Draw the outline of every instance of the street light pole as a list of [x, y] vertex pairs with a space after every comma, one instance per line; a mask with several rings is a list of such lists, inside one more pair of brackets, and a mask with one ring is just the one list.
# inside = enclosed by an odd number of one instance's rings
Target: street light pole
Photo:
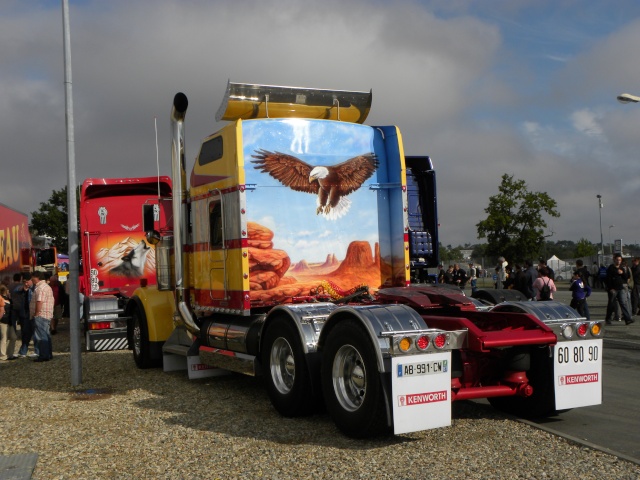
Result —
[[68, 278], [70, 331], [70, 348], [71, 382], [72, 386], [77, 386], [82, 383], [81, 335], [79, 309], [79, 268], [78, 235], [76, 201], [75, 150], [72, 87], [72, 77], [70, 43], [69, 11], [68, 0], [62, 0], [63, 33], [64, 69], [65, 99], [65, 114], [67, 149], [67, 184], [68, 236], [69, 274]]
[[623, 104], [634, 103], [639, 103], [640, 101], [640, 96], [638, 96], [626, 93], [622, 93], [617, 96], [618, 103], [619, 102]]
[[626, 93], [624, 93], [617, 96], [617, 100], [621, 103], [625, 104], [630, 103], [636, 103], [640, 102], [640, 97]]
[[602, 262], [598, 261], [599, 265], [605, 264], [604, 263], [604, 245], [603, 241], [602, 220], [602, 212], [603, 204], [601, 199], [602, 197], [599, 193], [597, 196], [599, 203], [599, 210], [600, 224], [601, 246], [602, 258]]
[[612, 248], [611, 237], [611, 228], [613, 228], [616, 226], [614, 225], [610, 225], [609, 228], [609, 238], [610, 254], [613, 254]]

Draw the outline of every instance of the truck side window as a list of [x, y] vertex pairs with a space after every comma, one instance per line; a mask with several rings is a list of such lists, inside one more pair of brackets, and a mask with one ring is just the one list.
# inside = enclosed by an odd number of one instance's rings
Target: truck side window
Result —
[[154, 230], [154, 205], [143, 205], [143, 231], [146, 232]]
[[207, 141], [202, 144], [200, 152], [198, 156], [198, 165], [205, 165], [213, 162], [223, 157], [223, 140], [222, 136], [219, 136]]
[[220, 202], [212, 202], [209, 206], [209, 215], [210, 241], [211, 247], [223, 248], [222, 216], [221, 206]]

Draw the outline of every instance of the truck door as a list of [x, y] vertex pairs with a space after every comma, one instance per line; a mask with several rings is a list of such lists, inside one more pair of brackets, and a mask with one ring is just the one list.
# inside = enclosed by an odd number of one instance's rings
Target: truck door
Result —
[[209, 201], [209, 244], [208, 249], [209, 271], [209, 294], [211, 300], [227, 300], [227, 292], [228, 288], [227, 284], [226, 257], [227, 251], [225, 243], [225, 234], [223, 208], [223, 195], [219, 194]]

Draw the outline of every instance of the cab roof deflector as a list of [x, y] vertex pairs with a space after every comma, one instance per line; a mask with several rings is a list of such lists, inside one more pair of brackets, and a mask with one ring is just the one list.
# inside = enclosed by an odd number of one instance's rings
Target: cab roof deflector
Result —
[[365, 92], [330, 90], [293, 87], [234, 83], [229, 80], [223, 101], [216, 115], [216, 121], [226, 120], [231, 121], [242, 119], [271, 118], [300, 118], [327, 119], [355, 123], [363, 123], [367, 117], [371, 107], [372, 97], [372, 91]]

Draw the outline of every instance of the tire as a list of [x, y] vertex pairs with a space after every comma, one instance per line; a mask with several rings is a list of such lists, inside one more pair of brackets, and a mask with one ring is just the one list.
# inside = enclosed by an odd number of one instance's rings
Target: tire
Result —
[[160, 367], [162, 363], [162, 360], [153, 359], [151, 355], [151, 346], [149, 340], [146, 316], [144, 312], [138, 307], [134, 307], [131, 312], [131, 332], [129, 336], [129, 341], [132, 348], [134, 360], [138, 368], [145, 369]]
[[495, 408], [504, 412], [524, 418], [542, 418], [554, 415], [558, 413], [555, 409], [555, 394], [553, 380], [553, 358], [549, 357], [548, 352], [548, 347], [538, 348], [531, 352], [531, 366], [528, 374], [529, 382], [533, 388], [533, 394], [529, 397], [511, 396], [513, 397], [498, 397], [488, 398], [489, 403]]
[[272, 404], [279, 413], [286, 417], [296, 417], [308, 415], [314, 412], [316, 404], [313, 397], [311, 381], [305, 355], [303, 351], [299, 334], [292, 322], [284, 318], [275, 318], [272, 323], [268, 325], [263, 344], [261, 359], [268, 393]]
[[321, 376], [322, 386], [326, 407], [335, 424], [345, 435], [355, 438], [363, 438], [375, 436], [388, 435], [392, 433], [391, 427], [388, 423], [382, 381], [378, 370], [374, 348], [365, 329], [355, 319], [342, 319], [328, 334], [322, 356]]

